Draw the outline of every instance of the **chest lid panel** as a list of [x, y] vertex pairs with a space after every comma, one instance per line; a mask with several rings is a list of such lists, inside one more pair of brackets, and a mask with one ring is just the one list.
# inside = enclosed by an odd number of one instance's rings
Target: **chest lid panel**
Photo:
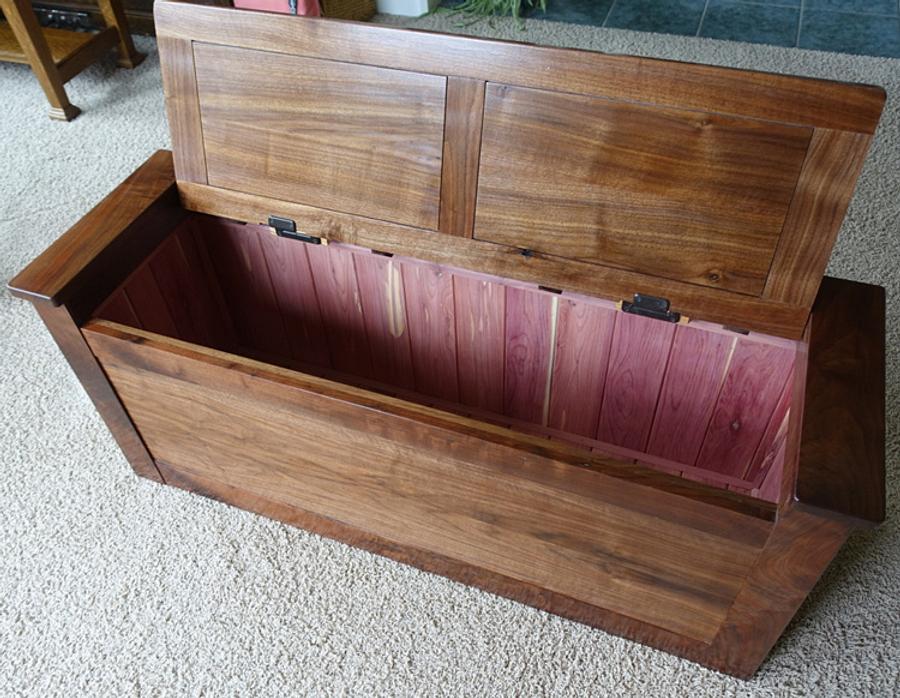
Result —
[[616, 300], [638, 293], [669, 298], [675, 311], [694, 317], [790, 337], [800, 336], [882, 108], [885, 93], [877, 88], [574, 50], [550, 48], [163, 1], [156, 5], [157, 28], [179, 188], [188, 208], [256, 223], [275, 215], [294, 219], [304, 233]]

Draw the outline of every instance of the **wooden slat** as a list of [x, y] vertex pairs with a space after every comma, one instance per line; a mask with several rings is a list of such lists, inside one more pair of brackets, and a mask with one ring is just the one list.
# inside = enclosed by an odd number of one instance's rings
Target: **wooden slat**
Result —
[[697, 466], [704, 469], [739, 476], [745, 471], [758, 446], [794, 364], [795, 352], [788, 348], [762, 345], [738, 338], [722, 389], [696, 462]]
[[186, 183], [178, 187], [187, 209], [255, 223], [266, 223], [270, 211], [277, 210], [301, 222], [305, 232], [337, 241], [505, 277], [612, 300], [629, 299], [637, 292], [669, 298], [673, 308], [693, 318], [735, 326], [794, 339], [802, 335], [808, 312], [805, 308], [694, 285], [538, 253], [523, 258], [519, 249], [492, 243], [434, 234], [427, 231], [248, 194]]
[[352, 255], [349, 250], [331, 249], [327, 246], [309, 245], [306, 250], [313, 278], [331, 358], [331, 365], [337, 369], [356, 375], [367, 377], [372, 375], [371, 355], [366, 334], [365, 320]]
[[174, 166], [177, 179], [181, 182], [207, 183], [207, 168], [195, 71], [193, 47], [191, 40], [158, 35], [157, 42], [162, 72], [162, 79], [167, 113], [174, 154]]
[[227, 334], [220, 309], [212, 294], [209, 282], [199, 271], [202, 267], [199, 254], [195, 248], [190, 222], [186, 222], [167, 239], [147, 262], [178, 332], [179, 338], [221, 349], [227, 345]]
[[264, 13], [247, 13], [219, 7], [197, 6], [179, 2], [158, 2], [155, 7], [156, 27], [159, 35], [293, 54], [539, 88], [745, 116], [781, 122], [873, 133], [886, 95], [881, 88], [645, 58], [537, 46], [352, 23], [306, 20], [300, 25], [293, 17]]
[[149, 331], [172, 337], [179, 337], [179, 331], [168, 305], [165, 300], [150, 265], [143, 265], [132, 274], [125, 286], [125, 290], [131, 300], [133, 308], [140, 322], [141, 327]]
[[[787, 439], [791, 406], [791, 400], [794, 390], [794, 371], [792, 371], [783, 389], [773, 412], [770, 417], [765, 431], [754, 455], [743, 477], [747, 480], [754, 483], [756, 487], [761, 487], [765, 478], [773, 466], [777, 467], [777, 460], [784, 457], [785, 449], [785, 443]], [[767, 493], [772, 492], [771, 488]]]
[[203, 230], [210, 257], [217, 273], [221, 290], [231, 313], [238, 339], [243, 345], [282, 355], [289, 355], [290, 351], [282, 315], [274, 291], [260, 243], [261, 232], [256, 226], [246, 226], [226, 221], [209, 221]]
[[813, 135], [806, 160], [785, 223], [779, 246], [766, 285], [764, 297], [788, 303], [811, 307], [827, 265], [836, 238], [852, 196], [871, 138], [863, 134], [817, 129]]
[[95, 316], [99, 318], [123, 324], [140, 329], [144, 329], [135, 312], [123, 287], [115, 292], [97, 311]]
[[402, 262], [401, 267], [416, 389], [420, 393], [458, 402], [458, 391], [455, 325], [452, 276], [449, 272], [436, 265]]
[[[199, 248], [195, 232], [196, 220], [189, 219], [180, 225], [173, 235], [177, 243], [176, 256], [173, 264], [179, 271], [179, 302], [186, 305], [190, 317], [190, 321], [202, 341], [215, 348], [228, 348], [233, 344], [234, 330], [228, 309], [224, 305], [217, 279], [210, 275], [211, 269], [206, 250]], [[162, 276], [155, 272], [158, 281]]]
[[489, 410], [497, 414], [503, 413], [504, 378], [506, 346], [505, 320], [506, 310], [506, 289], [502, 284], [462, 274], [453, 274], [455, 310], [459, 399], [462, 404]]
[[439, 229], [442, 233], [469, 238], [473, 235], [477, 190], [477, 183], [481, 143], [485, 93], [485, 82], [466, 78], [448, 77], [447, 82], [446, 105], [441, 183], [441, 197]]
[[721, 388], [735, 342], [735, 337], [697, 330], [688, 326], [679, 326], [676, 330], [673, 344], [647, 450], [651, 454], [667, 458], [682, 464], [691, 465], [696, 461]]
[[757, 295], [762, 292], [811, 135], [811, 129], [715, 115], [491, 84], [485, 96], [483, 144], [478, 179], [478, 204], [474, 234], [476, 238], [716, 288]]
[[610, 349], [616, 314], [612, 309], [603, 308], [584, 302], [564, 297], [560, 299], [548, 426], [553, 428], [588, 437], [596, 436], [603, 395]]
[[803, 410], [799, 461], [795, 497], [803, 505], [823, 512], [850, 517], [856, 525], [869, 525], [881, 522], [885, 516], [885, 291], [877, 286], [827, 278], [822, 285], [811, 320], [805, 406]]
[[676, 325], [625, 313], [618, 313], [611, 346], [604, 397], [597, 435], [599, 440], [641, 451], [646, 448]]
[[209, 184], [430, 229], [438, 228], [446, 80], [442, 77], [205, 44], [195, 44], [197, 84]]
[[374, 378], [394, 386], [405, 388], [414, 388], [414, 377], [410, 345], [410, 330], [408, 326], [403, 283], [399, 264], [390, 258], [368, 252], [360, 252], [353, 255], [355, 269], [362, 304], [369, 347], [371, 352]]
[[261, 228], [258, 233], [269, 276], [290, 347], [291, 356], [316, 365], [330, 366], [330, 358], [325, 331], [305, 245], [300, 242], [281, 239]]
[[[219, 366], [204, 359], [178, 356], [156, 343], [133, 343], [91, 331], [91, 342], [158, 458], [201, 473], [214, 469], [221, 481], [243, 486], [402, 543], [415, 545], [498, 571], [701, 640], [712, 640], [767, 537], [771, 526], [740, 516], [745, 528], [738, 533], [733, 513], [699, 528], [684, 525], [701, 511], [655, 493], [581, 469], [566, 468], [565, 478], [554, 462], [491, 446], [460, 433], [443, 432], [285, 385], [266, 376]], [[684, 519], [672, 519], [672, 508], [694, 510]], [[647, 496], [657, 501], [646, 514]], [[251, 429], [254, 437], [249, 444], [243, 434]]]
[[548, 385], [554, 338], [554, 307], [556, 298], [550, 294], [513, 287], [508, 287], [506, 294], [506, 318], [505, 323], [506, 345], [503, 413], [514, 418], [539, 424], [545, 423]]

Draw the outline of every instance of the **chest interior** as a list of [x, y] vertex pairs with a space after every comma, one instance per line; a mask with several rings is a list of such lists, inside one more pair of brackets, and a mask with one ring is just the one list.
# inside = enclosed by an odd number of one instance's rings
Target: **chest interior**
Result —
[[702, 320], [680, 325], [623, 312], [612, 301], [345, 244], [310, 244], [275, 236], [270, 228], [196, 214], [181, 224], [97, 311], [97, 317], [450, 411], [723, 488], [774, 501], [779, 490], [799, 342], [759, 333], [742, 333]]

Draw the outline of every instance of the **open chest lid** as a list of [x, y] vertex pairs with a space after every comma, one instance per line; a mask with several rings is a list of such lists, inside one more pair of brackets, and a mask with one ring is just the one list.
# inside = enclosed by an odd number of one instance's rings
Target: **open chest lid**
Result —
[[885, 100], [880, 88], [657, 60], [434, 34], [369, 25], [158, 1], [155, 14], [179, 191], [186, 208], [248, 222], [266, 223], [274, 216], [304, 236], [344, 242], [605, 298], [631, 300], [634, 294], [668, 299], [673, 310], [695, 318], [793, 338], [802, 333]]

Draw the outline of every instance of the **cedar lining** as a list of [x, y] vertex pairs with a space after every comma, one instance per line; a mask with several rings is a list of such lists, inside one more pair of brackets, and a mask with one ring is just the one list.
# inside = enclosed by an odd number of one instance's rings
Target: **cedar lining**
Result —
[[273, 236], [267, 228], [196, 215], [181, 225], [96, 313], [97, 317], [261, 360], [574, 445], [742, 493], [771, 498], [771, 485], [760, 495], [767, 473], [779, 470], [796, 347], [783, 339], [754, 334], [739, 335], [702, 322], [676, 326], [621, 313], [608, 301], [546, 291], [531, 285], [407, 258], [388, 257], [346, 245], [307, 245]]

